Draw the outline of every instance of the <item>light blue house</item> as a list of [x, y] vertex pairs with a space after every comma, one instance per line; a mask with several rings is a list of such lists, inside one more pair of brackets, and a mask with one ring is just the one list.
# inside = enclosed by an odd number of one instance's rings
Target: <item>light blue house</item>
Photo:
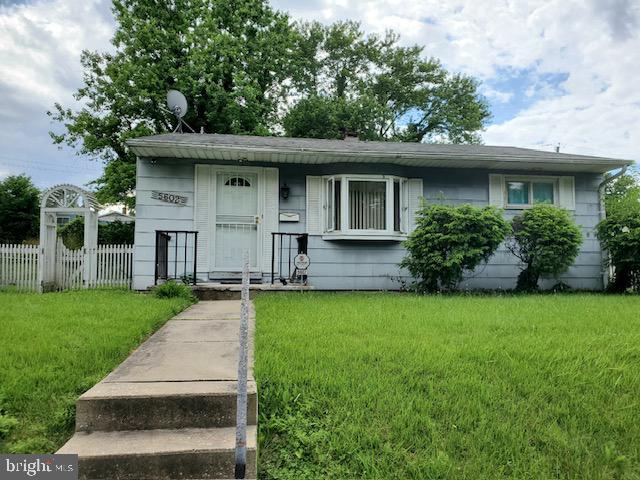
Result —
[[[604, 282], [601, 248], [595, 236], [595, 227], [603, 215], [601, 188], [604, 173], [628, 165], [632, 161], [504, 147], [357, 141], [357, 139], [327, 140], [204, 134], [167, 134], [138, 138], [127, 143], [138, 158], [137, 169], [134, 289], [145, 289], [166, 277], [184, 277], [202, 282], [217, 282], [236, 277], [241, 268], [243, 251], [249, 251], [253, 279], [267, 283], [274, 279], [301, 276], [315, 289], [399, 289], [409, 278], [397, 266], [405, 253], [401, 243], [414, 228], [415, 214], [423, 198], [428, 202], [500, 206], [509, 218], [541, 200], [571, 210], [585, 237], [577, 261], [560, 280], [577, 289], [602, 290]], [[513, 289], [519, 271], [515, 257], [501, 248], [487, 265], [467, 275], [460, 288]], [[311, 263], [306, 271], [292, 266], [291, 251], [307, 253]], [[547, 287], [558, 280], [547, 279]]]

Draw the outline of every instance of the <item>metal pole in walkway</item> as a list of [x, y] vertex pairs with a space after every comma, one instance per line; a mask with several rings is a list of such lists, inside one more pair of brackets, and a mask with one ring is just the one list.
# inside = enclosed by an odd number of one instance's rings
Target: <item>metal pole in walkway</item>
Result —
[[244, 479], [246, 468], [246, 441], [247, 419], [247, 379], [248, 357], [248, 328], [249, 306], [249, 252], [245, 251], [243, 261], [241, 300], [241, 307], [239, 341], [238, 381], [237, 390], [236, 442], [235, 459], [235, 479]]

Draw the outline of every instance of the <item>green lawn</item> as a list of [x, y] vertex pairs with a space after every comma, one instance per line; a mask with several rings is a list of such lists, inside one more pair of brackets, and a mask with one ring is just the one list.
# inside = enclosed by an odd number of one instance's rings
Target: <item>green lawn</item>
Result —
[[0, 292], [0, 452], [51, 452], [56, 450], [72, 432], [74, 424], [74, 404], [77, 397], [106, 375], [117, 365], [145, 338], [169, 318], [187, 305], [187, 301], [180, 299], [159, 300], [151, 296], [120, 290], [98, 290], [46, 294], [42, 295]]
[[485, 296], [419, 296], [391, 294], [364, 294], [280, 293], [257, 297], [256, 372], [259, 389], [260, 478], [491, 479], [595, 479], [640, 479], [640, 297], [595, 295]]

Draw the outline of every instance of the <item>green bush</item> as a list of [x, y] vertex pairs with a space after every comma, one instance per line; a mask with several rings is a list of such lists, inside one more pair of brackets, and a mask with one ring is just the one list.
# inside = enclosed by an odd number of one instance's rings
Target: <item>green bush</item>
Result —
[[84, 244], [84, 220], [82, 216], [78, 216], [67, 223], [59, 227], [57, 232], [66, 248], [73, 250], [76, 250], [82, 248]]
[[623, 292], [629, 289], [640, 290], [640, 187], [636, 186], [617, 196], [610, 196], [607, 200], [607, 217], [597, 225], [597, 236], [603, 248], [608, 251], [609, 260], [614, 267], [614, 276], [610, 285], [612, 291]]
[[126, 223], [119, 221], [115, 221], [110, 223], [99, 224], [98, 229], [98, 244], [115, 245], [123, 245], [121, 244], [133, 245], [134, 241], [135, 222]]
[[552, 276], [556, 277], [567, 270], [573, 263], [577, 257], [582, 240], [581, 231], [567, 211], [548, 204], [538, 204], [512, 220], [512, 233], [506, 247], [521, 261], [524, 266], [518, 277], [516, 291], [533, 291], [537, 289], [538, 282], [540, 277]]
[[441, 288], [446, 289], [453, 288], [461, 280], [465, 270], [472, 270], [483, 262], [487, 262], [507, 235], [509, 230], [508, 222], [503, 219], [501, 211], [494, 207], [479, 208], [468, 205], [456, 206], [430, 205], [422, 208], [418, 213], [417, 227], [404, 243], [408, 253], [399, 266], [407, 268], [415, 280], [414, 289], [423, 292], [434, 292]]
[[[135, 222], [125, 223], [116, 220], [115, 222], [98, 225], [98, 244], [103, 245], [119, 245], [126, 244], [130, 245], [134, 243], [134, 238]], [[58, 234], [67, 248], [74, 250], [82, 248], [84, 241], [84, 218], [80, 216], [75, 218], [66, 224], [58, 228]]]
[[183, 283], [179, 283], [173, 280], [170, 280], [153, 288], [153, 294], [158, 298], [185, 298], [194, 301], [195, 297], [189, 286]]

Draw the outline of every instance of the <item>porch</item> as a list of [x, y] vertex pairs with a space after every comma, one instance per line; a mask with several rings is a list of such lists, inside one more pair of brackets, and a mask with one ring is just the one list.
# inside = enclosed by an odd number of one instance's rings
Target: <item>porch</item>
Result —
[[[190, 284], [197, 297], [202, 300], [223, 300], [240, 298], [241, 286], [239, 273], [230, 268], [225, 271], [198, 272], [198, 231], [158, 230], [155, 233], [155, 262], [154, 286], [172, 280]], [[308, 233], [270, 232], [271, 239], [269, 246], [270, 270], [252, 271], [250, 279], [250, 290], [252, 294], [258, 291], [300, 291], [313, 289], [308, 285], [307, 276], [310, 261], [307, 255]], [[239, 252], [236, 260], [238, 263], [242, 256]], [[247, 249], [250, 258], [253, 256], [251, 250]]]

